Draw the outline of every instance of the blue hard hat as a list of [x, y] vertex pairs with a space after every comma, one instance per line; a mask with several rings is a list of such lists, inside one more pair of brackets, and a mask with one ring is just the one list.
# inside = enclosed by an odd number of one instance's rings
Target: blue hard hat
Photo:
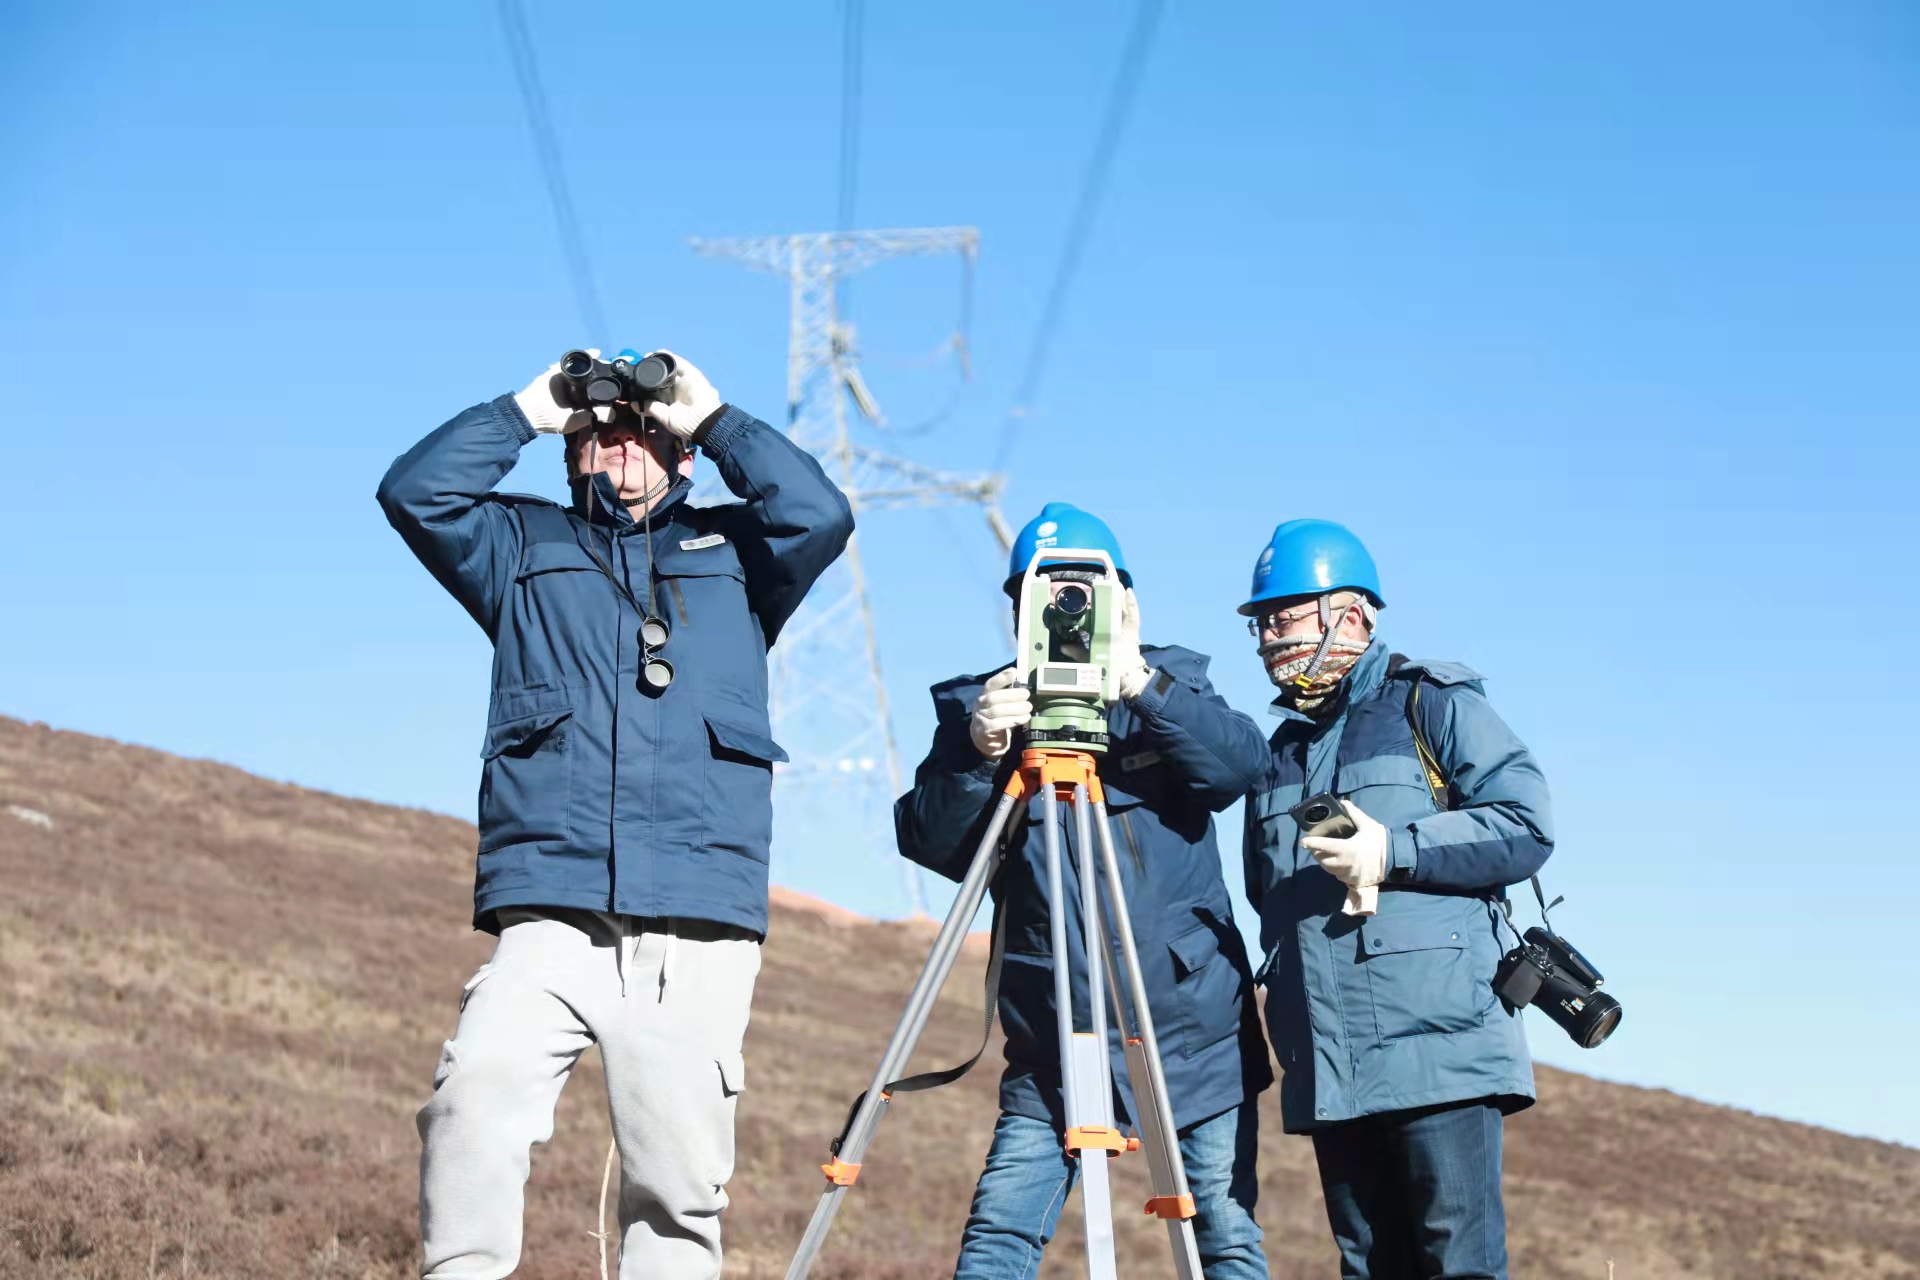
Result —
[[1237, 611], [1251, 617], [1280, 599], [1321, 594], [1342, 589], [1363, 591], [1377, 607], [1384, 607], [1374, 561], [1360, 540], [1348, 528], [1333, 522], [1314, 519], [1295, 519], [1278, 525], [1253, 570], [1250, 598]]
[[1104, 521], [1070, 504], [1049, 503], [1020, 530], [1014, 541], [1009, 560], [1009, 575], [1003, 586], [1010, 596], [1016, 596], [1020, 581], [1037, 550], [1053, 547], [1076, 548], [1106, 551], [1124, 585], [1132, 586], [1131, 574], [1126, 569], [1118, 541]]

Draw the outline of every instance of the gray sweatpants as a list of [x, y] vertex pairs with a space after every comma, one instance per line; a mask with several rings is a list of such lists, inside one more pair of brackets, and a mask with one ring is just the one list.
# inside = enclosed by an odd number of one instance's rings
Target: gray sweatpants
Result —
[[454, 1039], [445, 1043], [428, 1104], [417, 1114], [422, 1143], [420, 1204], [425, 1276], [430, 1280], [500, 1280], [520, 1263], [530, 1145], [550, 1139], [558, 1096], [579, 1056], [594, 1042], [600, 1046], [620, 1164], [620, 1280], [704, 1280], [721, 1274], [720, 1216], [734, 1163], [733, 1112], [745, 1079], [741, 1048], [760, 959], [759, 941], [740, 931], [699, 921], [667, 921], [567, 910], [509, 910], [493, 956], [468, 982]]

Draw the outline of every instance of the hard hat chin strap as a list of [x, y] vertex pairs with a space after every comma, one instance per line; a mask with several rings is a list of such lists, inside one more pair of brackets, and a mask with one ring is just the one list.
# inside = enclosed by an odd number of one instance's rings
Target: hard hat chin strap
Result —
[[[1318, 597], [1316, 601], [1319, 622], [1323, 633], [1319, 643], [1306, 669], [1293, 679], [1293, 683], [1301, 690], [1309, 689], [1319, 674], [1335, 642], [1338, 619], [1331, 617], [1331, 601], [1334, 593], [1329, 592]], [[1342, 619], [1346, 610], [1341, 610]]]

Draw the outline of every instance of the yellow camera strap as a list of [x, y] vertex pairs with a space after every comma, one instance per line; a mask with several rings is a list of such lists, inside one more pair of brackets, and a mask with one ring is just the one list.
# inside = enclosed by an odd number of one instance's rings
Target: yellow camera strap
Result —
[[[1449, 780], [1428, 743], [1419, 718], [1419, 699], [1423, 679], [1416, 671], [1410, 678], [1410, 688], [1405, 706], [1407, 719], [1423, 776], [1437, 809], [1442, 812], [1450, 811], [1453, 807]], [[1548, 914], [1552, 907], [1565, 899], [1557, 896], [1551, 904], [1546, 901], [1540, 881], [1537, 874], [1528, 877], [1540, 907], [1543, 921], [1551, 931]], [[1511, 929], [1511, 902], [1502, 890], [1498, 898]], [[1397, 675], [1400, 663], [1394, 669]]]
[[1406, 714], [1423, 775], [1436, 807], [1443, 812], [1452, 808], [1449, 783], [1427, 742], [1418, 717], [1419, 698], [1423, 681], [1417, 674], [1412, 680], [1406, 707]]

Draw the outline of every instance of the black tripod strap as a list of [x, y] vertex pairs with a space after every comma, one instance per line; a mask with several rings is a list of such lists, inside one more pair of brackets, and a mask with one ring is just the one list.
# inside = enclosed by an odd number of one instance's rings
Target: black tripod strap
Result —
[[[985, 1053], [991, 1042], [992, 1031], [997, 1017], [997, 998], [1004, 955], [1005, 913], [997, 900], [995, 905], [990, 954], [984, 982], [984, 1020], [982, 1041], [978, 1049], [966, 1060], [952, 1067], [920, 1073], [889, 1083], [882, 1092], [886, 1095], [926, 1091], [952, 1083], [967, 1075]], [[865, 1090], [853, 1101], [839, 1136], [833, 1139], [830, 1150], [837, 1155], [867, 1094]]]

